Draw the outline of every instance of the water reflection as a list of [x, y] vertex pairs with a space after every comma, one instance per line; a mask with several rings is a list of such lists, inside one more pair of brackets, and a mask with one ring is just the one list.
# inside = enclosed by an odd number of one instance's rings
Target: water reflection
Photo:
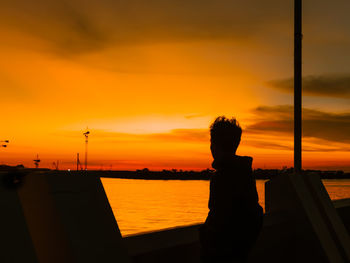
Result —
[[[102, 181], [110, 203], [119, 226], [123, 235], [127, 235], [183, 225], [187, 225], [202, 222], [206, 218], [208, 211], [207, 204], [209, 192], [209, 181], [182, 181], [142, 180], [114, 179], [103, 178]], [[350, 198], [350, 180], [324, 180], [324, 184], [332, 199]], [[265, 206], [264, 189], [265, 180], [257, 180], [257, 187], [260, 203], [263, 207]]]

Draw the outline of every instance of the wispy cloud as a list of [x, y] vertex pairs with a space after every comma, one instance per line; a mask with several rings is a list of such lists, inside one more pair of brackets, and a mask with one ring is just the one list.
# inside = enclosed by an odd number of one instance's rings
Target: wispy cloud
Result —
[[293, 148], [292, 146], [277, 142], [267, 141], [266, 142], [266, 138], [256, 138], [252, 140], [248, 138], [250, 137], [248, 135], [247, 138], [244, 140], [246, 141], [245, 145], [250, 146], [261, 149], [281, 150], [285, 150], [289, 151], [293, 150]]
[[[290, 151], [293, 150], [292, 142], [293, 130], [293, 107], [289, 105], [281, 105], [279, 106], [262, 106], [258, 107], [253, 111], [256, 116], [255, 121], [244, 129], [242, 141], [242, 145], [262, 149]], [[350, 113], [332, 113], [303, 108], [303, 131], [304, 143], [303, 150], [311, 152], [324, 152], [345, 151], [350, 150]], [[132, 143], [155, 143], [194, 144], [209, 145], [210, 141], [209, 129], [200, 128], [198, 129], [173, 129], [167, 132], [137, 134], [133, 133], [114, 132], [101, 130], [92, 130], [94, 140], [109, 144]], [[65, 136], [81, 139], [81, 134], [76, 132], [68, 132]]]
[[152, 139], [164, 141], [168, 141], [195, 142], [208, 142], [209, 140], [209, 133], [207, 129], [175, 129], [168, 133], [160, 133], [147, 135], [147, 136], [152, 138]]
[[[350, 99], [350, 74], [345, 74], [341, 75], [330, 75], [308, 76], [303, 78], [303, 92], [305, 95], [312, 96], [333, 97], [338, 98], [345, 98]], [[293, 87], [294, 83], [292, 78], [288, 78], [290, 79], [274, 80], [267, 83], [274, 88], [287, 93], [292, 93], [294, 88]]]
[[203, 114], [189, 114], [191, 115], [186, 115], [185, 118], [188, 119], [200, 118], [206, 116]]
[[[186, 143], [196, 143], [209, 142], [209, 131], [206, 129], [173, 129], [168, 132], [154, 133], [145, 133], [141, 134], [129, 133], [114, 132], [101, 130], [91, 130], [95, 140], [102, 140], [106, 142], [112, 143], [127, 142], [140, 142], [144, 141], [153, 142], [170, 142], [176, 143], [181, 142]], [[76, 138], [81, 138], [81, 134], [78, 132], [74, 132], [70, 131], [65, 133], [65, 137]]]
[[52, 48], [59, 52], [72, 54], [97, 50], [113, 45], [147, 43], [177, 41], [191, 41], [201, 39], [233, 39], [250, 37], [263, 30], [265, 25], [287, 24], [287, 20], [284, 14], [288, 14], [290, 6], [277, 0], [255, 1], [239, 1], [219, 0], [214, 2], [209, 0], [198, 0], [182, 1], [172, 0], [166, 1], [156, 0], [147, 2], [138, 0], [128, 1], [112, 1], [108, 0], [90, 1], [35, 0], [31, 1], [23, 0], [13, 0], [0, 3], [0, 21], [3, 26], [9, 26], [43, 40], [51, 44]]

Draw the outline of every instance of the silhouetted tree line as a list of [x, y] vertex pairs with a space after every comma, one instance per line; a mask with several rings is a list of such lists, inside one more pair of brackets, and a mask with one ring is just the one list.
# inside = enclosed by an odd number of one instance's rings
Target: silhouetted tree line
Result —
[[[188, 171], [180, 169], [169, 169], [171, 170], [164, 169], [161, 171], [152, 171], [147, 168], [141, 169], [134, 171], [116, 171], [110, 170], [96, 171], [92, 170], [86, 171], [76, 171], [72, 170], [70, 171], [62, 170], [58, 171], [45, 168], [38, 169], [32, 168], [26, 168], [22, 165], [12, 166], [4, 165], [0, 165], [0, 171], [6, 172], [16, 170], [20, 170], [21, 172], [46, 171], [51, 173], [71, 175], [76, 174], [88, 174], [103, 177], [116, 178], [129, 179], [174, 180], [209, 180], [215, 170], [211, 169], [207, 169], [200, 171], [196, 171], [190, 170]], [[256, 179], [264, 179], [266, 180], [284, 174], [289, 174], [293, 173], [293, 168], [284, 167], [281, 169], [263, 169], [259, 168], [254, 170], [253, 173]], [[319, 175], [323, 179], [350, 179], [350, 173], [346, 173], [341, 170], [330, 171], [314, 170], [303, 170], [302, 173]]]
[[[187, 171], [174, 169], [168, 170], [164, 169], [161, 171], [151, 171], [147, 168], [136, 170], [136, 179], [170, 179], [193, 180], [209, 180], [211, 175], [216, 171], [212, 169], [207, 169], [200, 171], [192, 171], [194, 170]], [[281, 169], [261, 169], [259, 168], [254, 170], [253, 173], [256, 179], [264, 179], [266, 180], [284, 174], [291, 174], [294, 172], [293, 168], [284, 167]], [[302, 173], [305, 174], [312, 174], [319, 175], [323, 179], [350, 179], [350, 173], [346, 173], [340, 170], [336, 171], [307, 170], [303, 170]], [[129, 171], [129, 177], [133, 175], [133, 172]], [[111, 173], [119, 173], [119, 171], [111, 171]], [[121, 171], [121, 173], [125, 173], [125, 171]]]

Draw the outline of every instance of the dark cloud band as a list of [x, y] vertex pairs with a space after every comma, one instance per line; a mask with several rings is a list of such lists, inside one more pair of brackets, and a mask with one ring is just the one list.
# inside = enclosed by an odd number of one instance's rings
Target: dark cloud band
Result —
[[60, 0], [13, 0], [0, 3], [0, 26], [7, 26], [38, 38], [46, 42], [58, 51], [69, 53], [78, 53], [98, 50], [115, 45], [125, 44], [130, 45], [142, 43], [183, 42], [183, 41], [223, 39], [236, 39], [249, 37], [265, 29], [266, 25], [283, 24], [288, 25], [286, 16], [292, 6], [277, 0], [254, 1], [226, 0], [213, 1], [209, 0], [190, 0], [186, 1], [172, 0], [165, 1], [161, 0], [144, 1], [130, 0], [115, 1], [107, 0], [72, 0], [68, 1]]
[[[329, 141], [350, 144], [350, 113], [332, 113], [304, 108], [303, 111], [303, 137], [315, 138]], [[247, 127], [247, 132], [262, 134], [262, 133], [269, 134], [293, 134], [293, 106], [284, 105], [282, 106], [264, 106], [258, 107], [255, 111], [258, 120], [253, 124]]]
[[[350, 74], [344, 74], [342, 75], [330, 75], [310, 76], [304, 77], [303, 82], [303, 92], [305, 95], [314, 96], [332, 97], [339, 98], [345, 98], [350, 99]], [[288, 79], [269, 81], [270, 86], [284, 92], [292, 93], [294, 84], [293, 79]]]

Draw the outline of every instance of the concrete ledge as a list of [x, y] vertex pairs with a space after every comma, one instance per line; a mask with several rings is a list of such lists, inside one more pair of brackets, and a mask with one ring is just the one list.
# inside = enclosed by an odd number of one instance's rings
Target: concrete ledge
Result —
[[[150, 262], [194, 262], [192, 263], [199, 262], [200, 254], [200, 247], [198, 237], [198, 228], [202, 225], [200, 224], [174, 228], [154, 232], [141, 234], [125, 237], [123, 239], [129, 255], [133, 258], [133, 262], [141, 262], [145, 263]], [[269, 250], [273, 251], [280, 242], [280, 237], [286, 240], [284, 251], [290, 249], [290, 240], [287, 239], [294, 239], [290, 234], [292, 230], [294, 222], [289, 218], [287, 214], [269, 214], [265, 216], [262, 236], [258, 241], [259, 245], [254, 250], [251, 262], [259, 258]]]
[[132, 258], [133, 262], [147, 263], [148, 262], [168, 262], [166, 263], [179, 262], [199, 262], [199, 253], [198, 230], [201, 224], [188, 226], [173, 228], [155, 232], [136, 235], [123, 238], [124, 243], [128, 251], [128, 253]]
[[350, 198], [346, 199], [333, 200], [332, 202], [334, 206], [336, 209], [346, 207], [350, 207]]
[[137, 255], [151, 252], [155, 250], [159, 250], [163, 249], [170, 248], [182, 245], [186, 245], [198, 242], [198, 229], [202, 224], [193, 225], [182, 227], [178, 227], [166, 229], [159, 231], [133, 235], [123, 238], [125, 244], [128, 250], [129, 255], [133, 256]]
[[[180, 262], [184, 263], [188, 262], [199, 263], [199, 252], [198, 229], [202, 224], [172, 228], [154, 232], [145, 233], [124, 237], [123, 240], [128, 251], [134, 262], [146, 263], [151, 262], [155, 263], [159, 262]], [[296, 222], [285, 213], [269, 213], [264, 215], [264, 223], [262, 232], [255, 247], [251, 253], [249, 263], [257, 262], [261, 263], [266, 262], [296, 262], [296, 258], [292, 255], [296, 248], [296, 243], [295, 228], [298, 222]], [[350, 199], [338, 200], [333, 202], [346, 227], [350, 229]]]
[[349, 236], [350, 234], [350, 199], [340, 199], [342, 200], [337, 200], [333, 201], [333, 203], [339, 215], [343, 222], [346, 229], [347, 229]]

